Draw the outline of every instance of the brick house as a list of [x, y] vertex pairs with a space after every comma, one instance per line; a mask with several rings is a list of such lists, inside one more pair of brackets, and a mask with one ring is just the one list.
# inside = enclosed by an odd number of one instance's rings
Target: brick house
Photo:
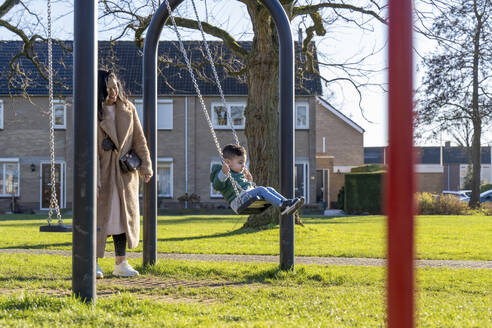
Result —
[[363, 137], [364, 129], [335, 108], [327, 101], [320, 97], [316, 97], [316, 150], [317, 198], [318, 202], [324, 202], [328, 207], [332, 207], [337, 200], [338, 192], [344, 184], [345, 173], [350, 172], [351, 167], [362, 165], [364, 162]]
[[[457, 190], [464, 189], [465, 179], [470, 166], [464, 147], [451, 146], [447, 141], [444, 147], [437, 146], [415, 147], [416, 161], [415, 170], [417, 174], [417, 190], [421, 192], [441, 193], [444, 190]], [[491, 147], [481, 147], [481, 184], [486, 183], [492, 183]], [[364, 147], [364, 163], [370, 164], [371, 163], [382, 164], [386, 163], [385, 155], [386, 147]]]
[[[22, 43], [14, 41], [0, 41], [0, 153], [0, 211], [8, 210], [14, 197], [21, 210], [46, 210], [49, 205], [49, 133], [47, 83], [38, 75], [30, 62], [23, 59], [21, 67], [30, 74], [30, 84], [25, 87], [30, 99], [24, 97], [21, 89], [9, 88], [7, 83], [8, 61], [22, 48]], [[198, 195], [200, 200], [188, 206], [211, 207], [226, 206], [224, 200], [210, 187], [209, 174], [211, 165], [219, 162], [219, 157], [187, 71], [165, 63], [159, 63], [160, 74], [158, 84], [158, 160], [157, 167], [159, 208], [180, 208], [185, 204], [178, 199], [186, 193]], [[296, 88], [296, 130], [295, 134], [296, 160], [296, 194], [305, 196], [308, 204], [316, 205], [319, 185], [316, 180], [317, 158], [320, 143], [316, 131], [329, 124], [346, 124], [341, 113], [337, 115], [322, 113], [326, 102], [321, 97], [321, 84], [319, 78], [309, 78], [303, 81], [303, 88]], [[71, 208], [73, 187], [72, 112], [71, 100], [72, 88], [72, 54], [55, 45], [53, 56], [55, 80], [64, 84], [55, 88], [55, 150], [58, 198], [62, 208]], [[243, 114], [247, 98], [247, 85], [240, 79], [224, 78], [222, 84], [229, 108], [222, 107], [215, 85], [201, 80], [199, 84], [221, 145], [233, 142], [233, 137], [224, 112], [229, 111], [242, 144], [246, 145], [244, 130], [245, 119]], [[141, 87], [142, 75], [142, 53], [133, 42], [121, 41], [113, 43], [101, 41], [99, 45], [99, 60], [104, 68], [110, 62], [123, 81], [141, 117], [142, 113]], [[159, 55], [172, 59], [181, 58], [175, 42], [159, 42]], [[331, 137], [327, 134], [325, 144], [326, 149], [337, 149], [336, 143], [350, 138], [343, 135]], [[342, 156], [343, 151], [338, 147], [335, 165], [349, 165], [350, 159], [359, 155]], [[185, 42], [195, 59], [204, 57], [197, 47], [199, 42]], [[222, 51], [225, 57], [231, 56], [221, 42], [211, 42], [212, 51]], [[46, 54], [46, 45], [37, 44], [41, 62]], [[209, 69], [204, 66], [204, 75], [211, 76]], [[65, 42], [66, 46], [71, 48], [71, 42]], [[362, 150], [362, 137], [358, 146]], [[219, 66], [219, 75], [224, 74]], [[347, 133], [342, 129], [339, 133]]]

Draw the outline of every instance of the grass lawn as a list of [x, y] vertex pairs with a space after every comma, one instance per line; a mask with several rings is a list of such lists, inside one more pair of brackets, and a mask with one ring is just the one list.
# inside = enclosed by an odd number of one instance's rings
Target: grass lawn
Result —
[[[186, 284], [177, 287], [146, 289], [135, 286], [104, 285], [111, 279], [98, 280], [98, 289], [109, 288], [118, 295], [98, 299], [95, 307], [88, 306], [68, 297], [42, 296], [41, 289], [67, 291], [71, 284], [71, 257], [48, 255], [0, 254], [0, 290], [9, 290], [13, 293], [0, 295], [0, 327], [160, 327], [164, 326], [183, 327], [270, 327], [274, 326], [293, 327], [383, 327], [385, 318], [384, 311], [384, 268], [374, 267], [335, 267], [312, 265], [307, 266], [297, 265], [295, 272], [278, 272], [277, 265], [266, 263], [211, 263], [180, 261], [161, 261], [152, 269], [139, 268], [140, 260], [130, 260], [143, 274], [143, 278], [162, 281], [176, 279], [195, 284], [188, 288]], [[418, 269], [417, 274], [418, 285], [417, 304], [417, 322], [419, 327], [492, 327], [492, 277], [490, 270], [446, 269]], [[101, 265], [109, 278], [113, 259], [101, 259]], [[219, 282], [216, 287], [195, 285], [199, 283]], [[112, 279], [119, 281], [129, 281], [126, 279]], [[138, 295], [145, 295], [142, 300]]]
[[[240, 254], [279, 254], [279, 227], [258, 231], [239, 229], [247, 217], [219, 215], [184, 215], [182, 216], [159, 216], [158, 221], [158, 252], [181, 253]], [[295, 227], [295, 255], [300, 256], [370, 257], [380, 258], [385, 256], [385, 218], [381, 216], [359, 216], [355, 217], [325, 218], [321, 217], [303, 217], [304, 227]], [[417, 258], [422, 259], [485, 260], [492, 260], [492, 217], [484, 216], [417, 216], [416, 221]], [[39, 233], [39, 226], [45, 224], [45, 217], [37, 215], [0, 215], [0, 248], [71, 249], [71, 234]], [[113, 250], [112, 242], [108, 242], [107, 250]], [[66, 223], [71, 225], [71, 219], [67, 218]], [[135, 251], [141, 251], [141, 243]]]

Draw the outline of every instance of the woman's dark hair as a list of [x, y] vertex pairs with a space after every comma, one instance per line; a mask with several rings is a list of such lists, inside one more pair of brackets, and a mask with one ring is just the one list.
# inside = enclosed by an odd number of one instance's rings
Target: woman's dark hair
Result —
[[222, 151], [222, 156], [223, 154], [224, 159], [231, 159], [237, 156], [242, 156], [246, 154], [246, 151], [244, 147], [240, 145], [234, 144], [229, 144], [224, 147]]
[[110, 71], [102, 70], [98, 70], [98, 105], [97, 103], [98, 111], [98, 119], [100, 122], [103, 118], [103, 104], [106, 100], [108, 96], [108, 91], [107, 86], [109, 78], [114, 78], [116, 81], [119, 90], [117, 99], [123, 102], [127, 102], [127, 96], [120, 80], [114, 72]]

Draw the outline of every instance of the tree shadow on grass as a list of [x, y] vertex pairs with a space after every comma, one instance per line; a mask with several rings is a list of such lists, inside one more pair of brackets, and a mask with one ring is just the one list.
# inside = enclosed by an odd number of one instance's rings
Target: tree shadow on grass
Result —
[[[3, 221], [35, 221], [42, 220], [46, 221], [47, 219], [47, 214], [9, 214], [7, 215], [0, 215], [0, 222]], [[65, 215], [61, 214], [63, 215], [61, 216], [63, 220], [71, 220], [73, 216], [69, 215]]]
[[[378, 218], [366, 218], [363, 220], [359, 220], [361, 219], [351, 217], [346, 219], [343, 217], [329, 217], [331, 218], [319, 219], [321, 218], [303, 219], [303, 223], [306, 225], [318, 225], [325, 224], [323, 225], [344, 224], [361, 224], [378, 223], [385, 222]], [[338, 221], [333, 221], [336, 220]]]
[[47, 248], [52, 247], [72, 246], [72, 242], [66, 242], [64, 243], [57, 243], [47, 244], [27, 245], [26, 244], [20, 245], [14, 245], [5, 247], [1, 247], [0, 249], [41, 249], [52, 250]]
[[72, 281], [72, 276], [63, 278], [59, 277], [50, 277], [50, 278], [38, 276], [20, 276], [12, 275], [14, 276], [4, 277], [0, 277], [0, 283], [3, 282], [13, 282], [17, 281], [22, 282], [35, 282], [54, 281]]
[[[16, 223], [0, 224], [0, 228], [17, 227], [38, 227], [48, 225], [46, 221], [45, 222], [41, 222], [25, 223]], [[64, 224], [67, 225], [67, 224], [70, 225], [72, 221], [68, 220], [64, 220]], [[59, 223], [52, 223], [52, 225], [56, 225]]]
[[160, 218], [158, 220], [158, 225], [173, 224], [186, 224], [190, 223], [211, 222], [215, 221], [223, 223], [229, 221], [232, 223], [238, 222], [240, 220], [246, 221], [247, 216], [241, 217], [236, 215], [235, 217], [219, 217], [189, 216], [185, 216], [181, 218], [174, 219]]
[[274, 267], [276, 268], [267, 269], [250, 275], [246, 275], [245, 280], [248, 283], [266, 283], [270, 280], [274, 279], [274, 280], [279, 278], [279, 274], [283, 272], [280, 268], [281, 267]]
[[194, 236], [184, 237], [162, 238], [158, 239], [159, 242], [178, 241], [192, 240], [209, 239], [226, 237], [246, 234], [250, 234], [259, 232], [260, 231], [254, 229], [248, 228], [241, 228], [239, 229], [227, 232], [208, 235]]

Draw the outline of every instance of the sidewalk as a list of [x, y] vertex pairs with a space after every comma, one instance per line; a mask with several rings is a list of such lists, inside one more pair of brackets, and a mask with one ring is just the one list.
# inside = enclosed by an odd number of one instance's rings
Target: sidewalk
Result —
[[[279, 263], [279, 256], [263, 255], [235, 255], [213, 254], [185, 254], [163, 253], [158, 253], [158, 259], [170, 259], [195, 261], [216, 262], [228, 261], [229, 262], [260, 262]], [[364, 258], [323, 257], [309, 257], [299, 256], [295, 258], [295, 264], [310, 264], [327, 265], [350, 266], [382, 266], [386, 265], [386, 259]], [[445, 260], [416, 260], [416, 267], [447, 268], [491, 269], [492, 269], [492, 261], [467, 261]], [[43, 254], [67, 256], [71, 256], [73, 252], [66, 250], [50, 250], [28, 249], [0, 249], [0, 253], [29, 254]], [[127, 252], [128, 258], [142, 258], [142, 253], [138, 252]], [[105, 257], [114, 257], [114, 253], [110, 252], [106, 252]]]

